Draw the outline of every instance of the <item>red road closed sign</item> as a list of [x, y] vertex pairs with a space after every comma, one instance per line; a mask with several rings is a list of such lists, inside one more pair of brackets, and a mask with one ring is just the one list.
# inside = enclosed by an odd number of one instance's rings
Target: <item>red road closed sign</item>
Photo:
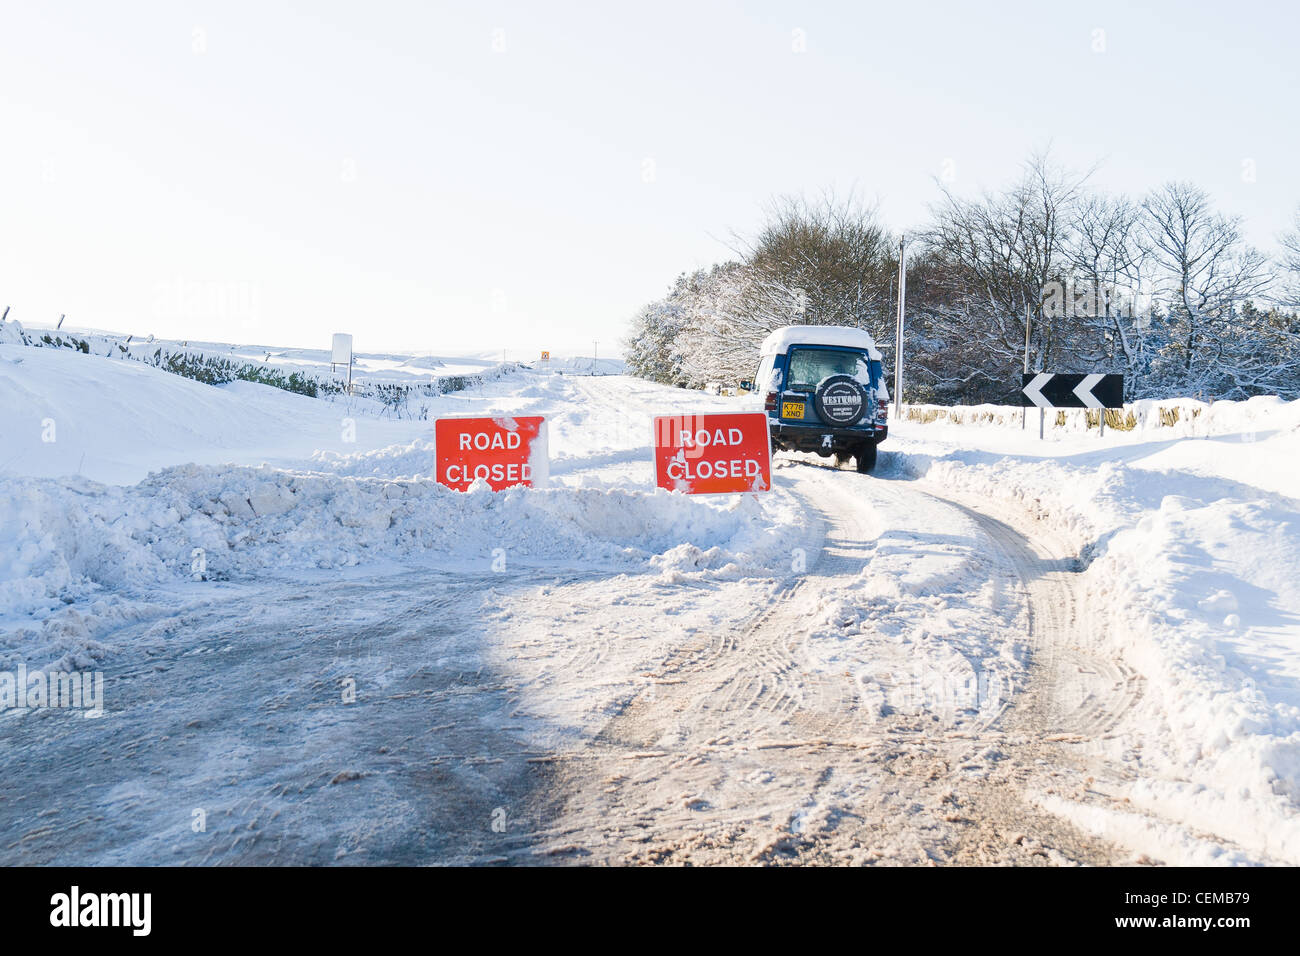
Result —
[[544, 477], [547, 461], [544, 418], [540, 416], [512, 417], [503, 416], [495, 418], [442, 418], [435, 421], [435, 435], [438, 482], [464, 492], [474, 480], [482, 477], [493, 491], [515, 486], [532, 486], [535, 481]]
[[770, 448], [767, 416], [762, 412], [658, 416], [654, 420], [654, 451], [657, 483], [659, 487], [695, 494], [732, 493], [769, 490], [771, 486]]

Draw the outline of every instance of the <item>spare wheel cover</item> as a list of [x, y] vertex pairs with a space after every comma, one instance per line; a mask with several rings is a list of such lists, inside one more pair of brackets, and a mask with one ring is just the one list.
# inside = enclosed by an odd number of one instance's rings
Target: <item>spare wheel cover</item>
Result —
[[828, 377], [818, 384], [814, 393], [814, 405], [819, 416], [825, 423], [838, 427], [848, 427], [857, 423], [868, 411], [868, 396], [862, 385], [852, 376], [839, 374]]

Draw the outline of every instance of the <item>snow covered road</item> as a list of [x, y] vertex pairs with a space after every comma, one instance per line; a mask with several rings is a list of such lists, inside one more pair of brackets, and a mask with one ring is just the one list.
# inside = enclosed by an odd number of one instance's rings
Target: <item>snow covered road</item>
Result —
[[[162, 621], [147, 618], [115, 638], [125, 650], [107, 669], [114, 700], [108, 717], [72, 722], [56, 711], [35, 712], [11, 729], [0, 769], [4, 852], [27, 862], [57, 863], [72, 838], [79, 858], [97, 862], [267, 863], [536, 861], [1107, 862], [1115, 852], [1018, 798], [1030, 779], [1081, 789], [1089, 766], [1070, 752], [1105, 725], [1106, 702], [1094, 699], [1086, 721], [1050, 710], [1063, 700], [1024, 666], [1027, 583], [1033, 596], [1034, 642], [1059, 646], [1074, 619], [1053, 613], [1069, 586], [1038, 587], [1036, 575], [1070, 575], [1070, 563], [1040, 559], [1007, 527], [899, 481], [879, 481], [809, 463], [787, 463], [779, 472], [815, 523], [807, 567], [771, 579], [709, 580], [650, 572], [633, 575], [532, 568], [498, 573], [407, 572], [355, 577], [327, 586], [225, 586], [226, 594]], [[1023, 684], [1049, 696], [1026, 708]], [[1070, 743], [1043, 744], [1045, 730]]]
[[[1083, 742], [1091, 725], [1076, 712], [1083, 701], [1045, 700], [1037, 666], [1019, 669], [1019, 629], [1033, 616], [1031, 646], [1057, 647], [1066, 640], [1069, 622], [1053, 615], [1052, 600], [1070, 591], [1061, 562], [1038, 557], [1005, 525], [912, 488], [804, 464], [787, 476], [827, 526], [824, 551], [814, 567], [782, 584], [767, 607], [726, 633], [704, 635], [675, 649], [646, 674], [649, 684], [619, 708], [586, 749], [557, 757], [560, 809], [546, 834], [549, 850], [607, 862], [776, 863], [962, 863], [1115, 862], [1121, 853], [1025, 803], [1022, 793], [1032, 780], [1050, 779], [1083, 788], [1087, 763], [1057, 750], [1059, 741]], [[897, 642], [898, 619], [883, 617], [855, 635], [834, 633], [848, 625], [839, 606], [828, 616], [825, 608], [862, 586], [862, 574], [877, 560], [881, 576], [925, 568], [915, 590], [951, 612], [957, 577], [966, 588], [978, 566], [978, 588], [997, 595], [1003, 611], [983, 617], [983, 640], [954, 659], [926, 659], [936, 648]], [[1038, 578], [1055, 578], [1050, 587], [1035, 587], [1031, 615], [1024, 612], [1025, 585]], [[909, 516], [922, 516], [926, 532], [899, 531]], [[1088, 718], [1100, 717], [1112, 701], [1092, 698]], [[1009, 642], [990, 659], [989, 629]], [[973, 562], [971, 554], [991, 548], [1002, 552], [988, 562]], [[1039, 696], [1027, 704], [1018, 684], [1027, 679]], [[878, 545], [883, 521], [895, 540], [888, 548]], [[957, 629], [939, 621], [949, 647]], [[1069, 735], [1048, 729], [1070, 725]]]
[[[127, 400], [142, 370], [72, 353], [9, 366], [0, 348], [0, 392], [26, 402], [1, 423], [16, 436], [32, 469], [0, 478], [0, 650], [12, 667], [93, 667], [106, 677], [103, 715], [40, 708], [0, 712], [0, 861], [14, 863], [489, 863], [494, 862], [1299, 863], [1300, 727], [1295, 688], [1300, 533], [1287, 476], [1258, 466], [1261, 488], [1216, 476], [1213, 445], [1196, 436], [1145, 444], [1141, 435], [1043, 446], [998, 429], [897, 424], [874, 477], [835, 469], [816, 459], [778, 457], [770, 494], [694, 500], [652, 488], [650, 417], [737, 403], [629, 379], [529, 375], [442, 399], [447, 411], [547, 415], [552, 455], [550, 488], [459, 494], [432, 483], [429, 422], [365, 419], [364, 412], [244, 384], [207, 396], [188, 381], [146, 369], [150, 401], [202, 404], [216, 421], [185, 420], [155, 449], [111, 441], [151, 411]], [[58, 455], [40, 460], [46, 364], [88, 362], [60, 370]], [[261, 468], [266, 422], [302, 413], [299, 437]], [[1269, 437], [1246, 449], [1259, 466], [1294, 439], [1288, 419], [1269, 409]], [[105, 474], [155, 472], [127, 487], [51, 476], [62, 461]], [[339, 446], [339, 416], [354, 417], [361, 442]], [[81, 381], [122, 393], [105, 404]], [[191, 574], [195, 548], [205, 553], [205, 574]]]

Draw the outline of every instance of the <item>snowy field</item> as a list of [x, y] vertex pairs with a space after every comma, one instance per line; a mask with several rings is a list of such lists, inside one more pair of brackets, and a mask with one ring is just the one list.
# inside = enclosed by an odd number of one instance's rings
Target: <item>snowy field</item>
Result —
[[[1300, 863], [1300, 402], [1215, 403], [1164, 427], [1153, 411], [1131, 432], [1020, 428], [1018, 410], [894, 424], [874, 477], [834, 470], [821, 460], [779, 456], [770, 494], [692, 499], [654, 489], [649, 442], [654, 414], [743, 407], [748, 400], [666, 388], [626, 377], [520, 371], [429, 400], [429, 420], [396, 419], [377, 403], [341, 396], [313, 399], [245, 381], [210, 387], [136, 362], [0, 343], [0, 671], [93, 669], [105, 675], [102, 714], [22, 708], [0, 712], [0, 863], [510, 862]], [[433, 417], [463, 413], [546, 415], [552, 467], [546, 488], [456, 493], [433, 482]], [[399, 356], [374, 360], [366, 374], [419, 377]], [[281, 350], [277, 362], [320, 362], [320, 355]]]

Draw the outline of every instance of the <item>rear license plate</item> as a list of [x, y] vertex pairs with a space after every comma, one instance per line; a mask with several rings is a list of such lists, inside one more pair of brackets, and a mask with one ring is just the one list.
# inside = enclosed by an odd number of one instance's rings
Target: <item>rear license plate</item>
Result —
[[804, 418], [805, 408], [805, 403], [801, 402], [784, 402], [782, 405], [782, 418], [800, 419]]

